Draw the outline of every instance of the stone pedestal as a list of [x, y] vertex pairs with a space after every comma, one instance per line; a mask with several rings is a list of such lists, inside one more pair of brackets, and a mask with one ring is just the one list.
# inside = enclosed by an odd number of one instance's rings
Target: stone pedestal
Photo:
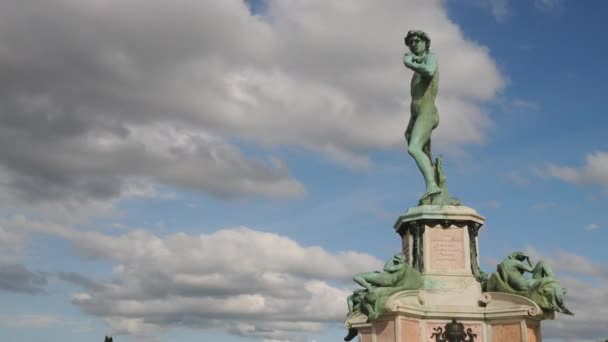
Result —
[[397, 233], [401, 236], [403, 252], [407, 259], [410, 266], [422, 273], [425, 280], [425, 288], [450, 288], [469, 289], [475, 287], [479, 290], [478, 282], [474, 281], [479, 276], [478, 247], [478, 231], [486, 220], [473, 209], [465, 206], [444, 206], [424, 205], [411, 208], [403, 215], [399, 217], [394, 226]]
[[473, 209], [465, 206], [444, 206], [425, 205], [411, 208], [397, 220], [394, 227], [402, 240], [403, 251], [408, 264], [420, 272], [424, 283], [422, 289], [397, 292], [386, 301], [382, 316], [371, 324], [365, 315], [357, 311], [347, 317], [346, 328], [357, 328], [361, 342], [435, 342], [437, 338], [431, 337], [453, 319], [464, 324], [465, 329], [476, 335], [474, 342], [541, 342], [540, 322], [544, 319], [553, 318], [554, 312], [544, 312], [536, 303], [525, 297], [503, 293], [483, 292], [479, 280], [483, 277], [479, 268], [477, 233], [486, 220]]

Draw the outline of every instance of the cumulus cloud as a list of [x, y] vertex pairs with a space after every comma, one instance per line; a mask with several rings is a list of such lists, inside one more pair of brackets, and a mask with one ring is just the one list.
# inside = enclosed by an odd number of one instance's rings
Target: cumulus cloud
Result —
[[268, 1], [262, 15], [252, 15], [243, 1], [182, 1], [178, 4], [162, 1], [91, 1], [65, 0], [37, 3], [10, 0], [0, 3], [0, 89], [0, 163], [5, 186], [32, 202], [59, 198], [115, 198], [124, 192], [130, 178], [143, 179], [174, 187], [193, 189], [221, 197], [242, 196], [294, 197], [304, 194], [304, 186], [291, 176], [286, 165], [272, 156], [250, 157], [242, 153], [235, 141], [262, 146], [296, 146], [318, 152], [337, 162], [360, 168], [370, 165], [369, 151], [401, 145], [408, 116], [408, 89], [410, 73], [401, 65], [402, 39], [407, 30], [421, 27], [429, 32], [440, 61], [442, 79], [439, 103], [442, 121], [435, 138], [441, 147], [482, 142], [491, 117], [479, 104], [492, 99], [505, 83], [487, 48], [466, 39], [460, 29], [450, 21], [440, 1], [384, 1], [382, 7], [364, 0], [345, 4], [341, 1]]
[[608, 152], [600, 151], [595, 152], [587, 155], [585, 159], [585, 165], [580, 167], [566, 166], [552, 164], [548, 165], [545, 169], [540, 171], [542, 174], [571, 183], [578, 184], [597, 184], [608, 188]]
[[355, 286], [350, 279], [358, 272], [382, 269], [381, 261], [369, 255], [351, 251], [331, 252], [317, 246], [303, 246], [285, 236], [257, 231], [244, 227], [220, 230], [211, 234], [191, 235], [181, 233], [159, 236], [143, 230], [136, 230], [113, 236], [91, 231], [84, 232], [58, 225], [31, 221], [25, 218], [15, 218], [6, 224], [25, 230], [52, 235], [70, 241], [78, 253], [84, 257], [107, 260], [115, 264], [111, 279], [96, 281], [75, 273], [58, 273], [60, 279], [81, 286], [82, 291], [72, 295], [72, 303], [88, 314], [104, 318], [116, 334], [149, 334], [160, 329], [182, 326], [223, 329], [232, 333], [275, 339], [303, 332], [319, 332], [327, 322], [343, 321], [346, 311], [345, 299]]

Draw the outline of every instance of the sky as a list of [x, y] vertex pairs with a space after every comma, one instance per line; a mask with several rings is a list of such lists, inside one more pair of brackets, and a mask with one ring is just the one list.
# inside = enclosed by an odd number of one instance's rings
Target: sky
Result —
[[400, 240], [392, 225], [424, 192], [422, 176], [407, 152], [403, 134], [409, 118], [409, 84], [412, 73], [402, 65], [403, 38], [410, 28], [428, 32], [441, 74], [438, 99], [440, 124], [433, 134], [433, 154], [443, 154], [450, 192], [487, 218], [479, 236], [481, 268], [490, 273], [511, 251], [522, 250], [549, 263], [568, 292], [565, 303], [577, 316], [542, 322], [543, 338], [550, 342], [591, 342], [608, 338], [608, 275], [606, 242], [608, 238], [608, 150], [605, 87], [608, 71], [605, 65], [608, 4], [600, 1], [544, 0], [384, 0], [380, 1], [304, 0], [145, 0], [5, 0], [0, 2], [0, 305], [0, 341], [99, 341], [108, 333], [117, 341], [271, 341], [318, 342], [342, 340], [347, 296], [355, 287], [353, 274], [380, 269], [384, 260], [400, 250]]

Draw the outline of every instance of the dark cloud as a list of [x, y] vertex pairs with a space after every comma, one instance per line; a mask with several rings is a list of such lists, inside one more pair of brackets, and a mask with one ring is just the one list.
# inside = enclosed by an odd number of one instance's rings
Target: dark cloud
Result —
[[96, 291], [100, 291], [105, 288], [104, 284], [95, 281], [83, 275], [77, 273], [67, 272], [58, 272], [56, 275], [57, 278], [81, 287], [86, 290]]
[[47, 282], [47, 276], [45, 273], [37, 272], [33, 272], [27, 269], [24, 265], [16, 264], [0, 263], [0, 290], [5, 290], [5, 291], [30, 294], [38, 294], [45, 293]]

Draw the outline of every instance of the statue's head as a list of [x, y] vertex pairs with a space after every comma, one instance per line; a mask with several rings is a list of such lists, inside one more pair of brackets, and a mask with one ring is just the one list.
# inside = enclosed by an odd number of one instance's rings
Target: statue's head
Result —
[[402, 253], [398, 253], [394, 255], [393, 259], [397, 261], [405, 263], [406, 259], [404, 254]]
[[515, 251], [517, 252], [513, 252], [509, 257], [509, 258], [514, 259], [521, 261], [525, 260], [529, 258], [528, 255], [523, 252], [519, 251]]
[[404, 39], [405, 44], [410, 50], [410, 51], [416, 55], [420, 55], [424, 53], [429, 51], [431, 42], [429, 37], [424, 31], [418, 30], [409, 30], [407, 35]]

